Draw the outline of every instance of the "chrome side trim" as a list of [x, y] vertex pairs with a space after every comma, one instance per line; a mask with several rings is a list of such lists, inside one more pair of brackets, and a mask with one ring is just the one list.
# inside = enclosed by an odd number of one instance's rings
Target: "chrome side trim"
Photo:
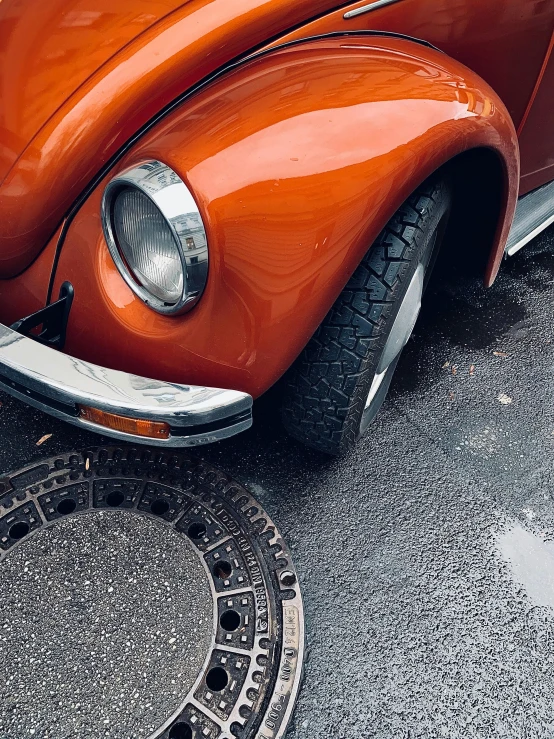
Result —
[[554, 222], [554, 182], [550, 182], [519, 198], [514, 218], [505, 249], [506, 256], [512, 256], [550, 225]]
[[[53, 416], [104, 435], [139, 443], [170, 447], [192, 446], [208, 443], [231, 436], [250, 427], [252, 423], [252, 397], [239, 391], [169, 383], [102, 367], [83, 361], [40, 344], [0, 324], [0, 389]], [[153, 439], [121, 433], [85, 421], [78, 416], [78, 403], [125, 416], [169, 423], [172, 433], [169, 439]]]
[[538, 235], [549, 226], [554, 223], [554, 214], [551, 216], [531, 232], [522, 239], [508, 249], [506, 249], [506, 256], [512, 256], [515, 254], [529, 242]]
[[369, 4], [353, 10], [349, 11], [344, 14], [344, 19], [349, 19], [354, 18], [377, 9], [400, 1], [401, 0], [374, 0], [376, 1]]

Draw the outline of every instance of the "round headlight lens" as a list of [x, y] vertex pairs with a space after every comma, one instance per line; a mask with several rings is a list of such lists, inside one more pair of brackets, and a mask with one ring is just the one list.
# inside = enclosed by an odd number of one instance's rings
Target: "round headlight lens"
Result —
[[104, 233], [109, 250], [123, 278], [131, 288], [149, 307], [163, 314], [179, 313], [190, 309], [199, 299], [206, 285], [208, 268], [208, 248], [205, 227], [198, 207], [190, 191], [178, 175], [166, 165], [157, 161], [149, 161], [123, 172], [109, 182], [104, 193], [102, 205], [102, 218]]
[[141, 190], [127, 188], [122, 190], [115, 197], [113, 207], [113, 223], [116, 242], [132, 273], [141, 285], [159, 299], [169, 304], [177, 303], [183, 291], [183, 282], [184, 278], [180, 255], [172, 230], [157, 207]]

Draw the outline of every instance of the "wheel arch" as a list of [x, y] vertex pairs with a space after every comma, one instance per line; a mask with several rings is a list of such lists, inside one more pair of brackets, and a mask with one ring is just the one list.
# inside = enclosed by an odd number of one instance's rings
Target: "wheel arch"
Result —
[[[54, 295], [63, 280], [71, 280], [76, 292], [67, 344], [68, 352], [99, 364], [172, 381], [239, 389], [257, 397], [279, 379], [303, 349], [371, 245], [397, 209], [422, 182], [442, 167], [450, 168], [469, 189], [472, 176], [498, 195], [493, 242], [493, 261], [501, 251], [515, 207], [519, 174], [517, 139], [511, 118], [495, 92], [470, 70], [436, 50], [399, 37], [314, 38], [252, 59], [199, 92], [148, 131], [117, 163], [85, 201], [68, 230], [55, 278]], [[120, 171], [143, 160], [162, 160], [184, 180], [196, 197], [206, 223], [210, 248], [210, 272], [204, 296], [192, 312], [175, 320], [154, 313], [128, 289], [107, 256], [98, 213], [105, 183]], [[91, 311], [98, 320], [91, 326]]]
[[507, 225], [511, 222], [508, 213], [508, 192], [510, 185], [504, 161], [497, 151], [486, 146], [469, 149], [447, 161], [439, 170], [449, 178], [453, 189], [453, 206], [448, 229], [443, 244], [442, 252], [452, 266], [483, 280], [487, 287], [491, 285], [496, 275], [507, 235]]

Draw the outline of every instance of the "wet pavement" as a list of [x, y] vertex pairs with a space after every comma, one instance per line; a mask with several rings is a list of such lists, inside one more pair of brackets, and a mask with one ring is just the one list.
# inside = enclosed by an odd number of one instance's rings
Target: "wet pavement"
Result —
[[[291, 547], [302, 582], [307, 622], [308, 661], [291, 739], [350, 739], [507, 737], [517, 739], [538, 739], [554, 736], [554, 356], [553, 334], [554, 276], [554, 229], [550, 230], [504, 265], [496, 286], [487, 291], [465, 277], [452, 284], [440, 282], [432, 286], [415, 333], [401, 361], [389, 400], [367, 437], [347, 456], [337, 461], [303, 449], [285, 437], [276, 418], [272, 393], [257, 405], [255, 427], [244, 435], [201, 451], [205, 457], [245, 483], [270, 514]], [[82, 433], [3, 396], [0, 412], [0, 469], [13, 469], [39, 457], [98, 443], [99, 437]], [[53, 434], [40, 447], [35, 444], [45, 434]], [[38, 614], [43, 606], [38, 592], [35, 605]]]

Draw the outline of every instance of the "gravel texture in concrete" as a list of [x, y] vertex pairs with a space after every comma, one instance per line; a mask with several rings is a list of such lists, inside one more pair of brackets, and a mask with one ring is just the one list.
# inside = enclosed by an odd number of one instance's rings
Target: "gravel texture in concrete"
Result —
[[[545, 739], [554, 735], [554, 587], [553, 582], [554, 492], [554, 230], [550, 230], [505, 264], [497, 282], [490, 291], [456, 273], [450, 281], [435, 280], [426, 297], [423, 313], [399, 366], [390, 398], [367, 436], [343, 459], [329, 459], [299, 447], [284, 436], [276, 417], [276, 398], [270, 394], [258, 406], [252, 431], [201, 452], [247, 484], [277, 524], [290, 545], [301, 577], [307, 620], [308, 663], [291, 739], [330, 737], [337, 739]], [[7, 471], [42, 455], [92, 444], [98, 437], [78, 432], [4, 397], [1, 426], [0, 465]], [[41, 448], [34, 445], [46, 432], [54, 434]], [[39, 598], [33, 606], [47, 619]]]
[[171, 716], [195, 681], [210, 648], [213, 625], [213, 604], [208, 578], [199, 558], [185, 539], [160, 522], [124, 512], [101, 511], [61, 521], [29, 538], [11, 551], [0, 565], [0, 738], [63, 739], [73, 737], [124, 739], [147, 737]]

